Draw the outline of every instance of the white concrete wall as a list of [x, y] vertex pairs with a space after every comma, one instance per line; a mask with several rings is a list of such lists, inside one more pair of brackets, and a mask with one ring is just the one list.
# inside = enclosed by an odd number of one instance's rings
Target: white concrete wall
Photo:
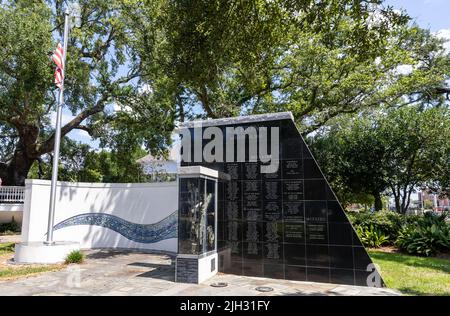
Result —
[[[66, 182], [58, 182], [54, 225], [74, 216], [87, 213], [104, 213], [116, 216], [129, 222], [140, 224], [153, 224], [165, 218], [177, 210], [178, 206], [178, 191], [177, 182], [172, 182], [137, 184], [70, 183]], [[111, 229], [93, 225], [76, 225], [54, 230], [54, 241], [79, 241], [82, 248], [130, 248], [159, 250], [177, 252], [177, 238], [171, 238], [152, 243], [143, 243], [130, 240]], [[45, 241], [47, 228], [50, 187], [50, 181], [38, 180], [26, 180], [25, 200], [22, 229], [22, 241]]]
[[20, 224], [22, 223], [23, 209], [23, 204], [1, 204], [0, 202], [0, 223], [10, 223], [14, 217], [14, 221]]

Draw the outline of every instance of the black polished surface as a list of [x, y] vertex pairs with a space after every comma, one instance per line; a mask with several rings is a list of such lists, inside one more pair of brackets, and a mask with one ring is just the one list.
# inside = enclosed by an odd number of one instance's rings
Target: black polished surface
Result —
[[[220, 183], [218, 194], [218, 238], [219, 264], [220, 271], [237, 274], [305, 281], [326, 282], [345, 284], [366, 285], [370, 272], [366, 271], [372, 262], [360, 242], [339, 203], [291, 119], [239, 125], [245, 128], [251, 126], [257, 130], [261, 127], [279, 127], [280, 136], [278, 169], [272, 173], [261, 173], [262, 161], [251, 162], [231, 162], [197, 163], [182, 162], [182, 166], [189, 165], [201, 165], [227, 173], [231, 177], [230, 181]], [[226, 127], [235, 125], [220, 126], [226, 138]], [[236, 157], [237, 146], [236, 141], [234, 151]], [[246, 150], [246, 161], [250, 158]], [[222, 151], [226, 153], [225, 143]]]
[[[183, 254], [193, 254], [197, 255], [216, 249], [215, 242], [216, 242], [215, 229], [216, 203], [216, 181], [203, 178], [179, 178], [179, 190], [178, 243], [178, 253]], [[223, 229], [221, 229], [219, 238], [223, 240]]]

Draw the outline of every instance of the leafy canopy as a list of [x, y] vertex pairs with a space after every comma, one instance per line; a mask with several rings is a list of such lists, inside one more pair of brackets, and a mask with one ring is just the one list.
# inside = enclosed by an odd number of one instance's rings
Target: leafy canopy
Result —
[[315, 154], [326, 174], [332, 182], [335, 189], [343, 200], [349, 202], [355, 202], [354, 196], [361, 194], [370, 194], [376, 197], [386, 192], [392, 194], [396, 204], [396, 208], [399, 213], [405, 213], [410, 205], [410, 196], [416, 189], [424, 187], [432, 188], [442, 193], [449, 193], [449, 175], [448, 170], [450, 163], [450, 110], [446, 107], [422, 108], [415, 106], [406, 106], [396, 109], [387, 109], [364, 115], [344, 118], [339, 120], [310, 139]]

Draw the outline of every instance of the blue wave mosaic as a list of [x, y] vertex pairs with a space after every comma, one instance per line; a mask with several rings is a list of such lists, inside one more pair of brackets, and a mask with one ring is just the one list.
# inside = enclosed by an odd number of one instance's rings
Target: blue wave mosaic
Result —
[[166, 239], [173, 238], [177, 238], [177, 210], [157, 223], [149, 224], [139, 224], [127, 221], [119, 217], [113, 215], [101, 213], [86, 213], [77, 215], [69, 218], [55, 225], [53, 230], [56, 230], [71, 226], [82, 225], [88, 225], [104, 227], [112, 230], [120, 234], [130, 240], [141, 243], [154, 243]]

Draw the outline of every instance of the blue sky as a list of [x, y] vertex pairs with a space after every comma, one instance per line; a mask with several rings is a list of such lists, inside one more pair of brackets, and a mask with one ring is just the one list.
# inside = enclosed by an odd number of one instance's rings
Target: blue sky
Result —
[[[385, 3], [392, 6], [396, 9], [404, 9], [413, 19], [421, 27], [429, 29], [434, 32], [439, 36], [446, 38], [450, 40], [450, 0], [386, 0]], [[68, 136], [73, 139], [89, 144], [95, 148], [98, 148], [98, 141], [93, 141], [86, 132], [79, 130], [73, 130]], [[72, 117], [71, 113], [67, 111], [64, 111], [63, 123], [69, 121]], [[450, 51], [450, 41], [447, 46]]]
[[436, 32], [443, 29], [450, 29], [450, 0], [387, 0], [386, 3], [398, 9], [405, 9], [407, 12], [421, 27], [430, 29], [432, 31]]

